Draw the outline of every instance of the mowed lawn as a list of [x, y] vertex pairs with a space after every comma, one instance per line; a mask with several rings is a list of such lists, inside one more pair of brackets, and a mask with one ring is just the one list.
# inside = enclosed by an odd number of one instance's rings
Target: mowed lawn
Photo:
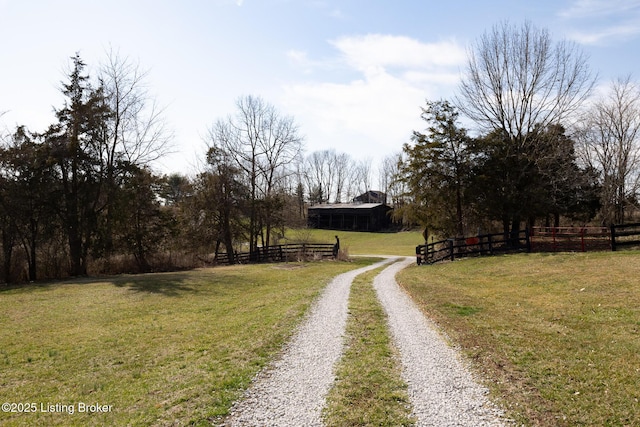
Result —
[[[367, 259], [350, 262], [325, 262], [223, 267], [176, 273], [123, 276], [102, 280], [83, 280], [27, 286], [0, 291], [0, 401], [15, 404], [0, 411], [0, 425], [172, 425], [206, 425], [227, 412], [233, 401], [239, 397], [254, 375], [279, 350], [314, 299], [331, 278], [342, 272], [371, 263]], [[103, 405], [94, 413], [80, 412], [82, 405]]]
[[369, 254], [403, 256], [415, 257], [415, 246], [425, 243], [421, 231], [416, 230], [393, 233], [375, 233], [331, 230], [311, 229], [305, 229], [303, 230], [288, 230], [285, 237], [293, 241], [308, 240], [315, 242], [330, 243], [334, 243], [336, 234], [339, 237], [341, 249], [345, 250], [350, 255], [364, 255]]
[[560, 426], [639, 426], [640, 419], [640, 253], [628, 251], [579, 254], [529, 254], [468, 259], [431, 266], [411, 267], [400, 273], [399, 280], [428, 316], [436, 321], [454, 343], [462, 348], [509, 410], [509, 415], [525, 425]]

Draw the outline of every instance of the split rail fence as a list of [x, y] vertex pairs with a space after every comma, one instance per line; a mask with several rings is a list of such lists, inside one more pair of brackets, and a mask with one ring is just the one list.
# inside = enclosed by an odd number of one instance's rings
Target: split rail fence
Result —
[[481, 235], [463, 238], [452, 238], [416, 246], [416, 256], [418, 265], [425, 263], [430, 264], [446, 260], [453, 260], [464, 257], [520, 252], [579, 252], [611, 250], [615, 251], [621, 248], [640, 247], [640, 223], [613, 225], [609, 227], [534, 227], [530, 230], [521, 230], [516, 237], [502, 233]]
[[611, 232], [609, 227], [533, 227], [531, 230], [531, 246], [533, 252], [575, 252], [598, 251], [611, 249]]
[[611, 249], [614, 251], [622, 247], [640, 246], [640, 223], [630, 223], [632, 224], [612, 225], [611, 228]]
[[[275, 245], [259, 249], [253, 252], [238, 252], [233, 254], [234, 262], [240, 264], [267, 262], [281, 262], [327, 258], [336, 256], [336, 244], [312, 243], [301, 243], [299, 244], [293, 244]], [[216, 258], [219, 264], [229, 264], [229, 256], [225, 253], [219, 253]]]
[[473, 256], [492, 255], [506, 253], [527, 252], [531, 252], [530, 238], [528, 230], [521, 230], [515, 235], [501, 233], [487, 234], [463, 238], [452, 238], [416, 246], [416, 256], [418, 265], [425, 263], [430, 264], [446, 260], [454, 260], [457, 258]]

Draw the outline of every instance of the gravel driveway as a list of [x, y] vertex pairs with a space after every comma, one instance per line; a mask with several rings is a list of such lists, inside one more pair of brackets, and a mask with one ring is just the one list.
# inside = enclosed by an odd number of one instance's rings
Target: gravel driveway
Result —
[[467, 426], [472, 427], [505, 425], [501, 418], [502, 412], [488, 401], [486, 389], [476, 383], [459, 358], [458, 354], [445, 342], [432, 323], [428, 321], [410, 297], [400, 289], [395, 279], [395, 274], [416, 260], [413, 258], [405, 258], [382, 271], [374, 280], [374, 287], [387, 315], [390, 329], [394, 343], [400, 352], [403, 378], [408, 385], [408, 392], [418, 426]]
[[261, 373], [240, 402], [231, 409], [232, 416], [226, 420], [225, 426], [256, 426], [301, 427], [322, 426], [321, 413], [324, 406], [326, 396], [335, 378], [334, 366], [343, 352], [344, 334], [348, 312], [348, 301], [351, 283], [355, 277], [364, 272], [381, 266], [390, 260], [386, 260], [336, 276], [325, 289], [311, 309], [309, 314], [279, 359]]
[[345, 327], [348, 314], [348, 300], [351, 283], [357, 275], [399, 259], [377, 276], [374, 283], [378, 296], [387, 314], [392, 336], [401, 356], [403, 378], [409, 386], [409, 395], [418, 426], [501, 426], [500, 411], [487, 400], [485, 389], [474, 382], [454, 351], [443, 340], [407, 295], [401, 291], [395, 280], [395, 274], [412, 262], [414, 258], [390, 258], [384, 261], [339, 275], [332, 280], [312, 307], [309, 314], [279, 358], [260, 374], [241, 400], [234, 405], [224, 426], [322, 426], [321, 414], [327, 394], [335, 379], [334, 367], [343, 352]]

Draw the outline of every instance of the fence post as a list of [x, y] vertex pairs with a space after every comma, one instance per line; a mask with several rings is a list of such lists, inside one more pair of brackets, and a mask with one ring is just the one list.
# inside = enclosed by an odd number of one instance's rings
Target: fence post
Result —
[[613, 224], [610, 225], [611, 235], [611, 247], [612, 251], [616, 251], [616, 243], [615, 236], [616, 238], [615, 225]]
[[492, 238], [492, 234], [489, 234], [488, 236], [488, 240], [489, 254], [492, 255], [493, 255], [493, 249]]
[[454, 250], [454, 240], [452, 239], [448, 239], [449, 245], [450, 255], [451, 261], [454, 261], [455, 257]]
[[525, 241], [527, 252], [530, 253], [532, 252], [531, 242], [530, 238], [529, 227], [525, 228]]

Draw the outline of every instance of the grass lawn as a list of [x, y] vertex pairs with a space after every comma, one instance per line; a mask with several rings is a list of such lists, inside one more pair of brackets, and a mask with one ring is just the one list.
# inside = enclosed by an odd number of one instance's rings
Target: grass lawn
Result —
[[[209, 425], [211, 421], [225, 414], [257, 371], [275, 354], [290, 335], [313, 299], [332, 277], [342, 272], [368, 264], [372, 260], [357, 260], [350, 263], [330, 262], [223, 267], [176, 273], [116, 277], [105, 280], [83, 280], [28, 286], [0, 291], [0, 402], [13, 402], [15, 410], [35, 409], [32, 413], [0, 412], [0, 425], [170, 425]], [[81, 403], [111, 405], [109, 412], [80, 413]]]
[[312, 229], [301, 229], [299, 230], [288, 230], [285, 237], [293, 241], [300, 240], [310, 240], [315, 242], [330, 243], [334, 243], [336, 234], [340, 240], [341, 249], [347, 250], [349, 255], [358, 255], [369, 254], [384, 255], [407, 256], [415, 256], [415, 246], [425, 243], [420, 231], [405, 231], [393, 233], [351, 232], [347, 231]]
[[426, 313], [440, 325], [451, 339], [463, 349], [488, 380], [493, 391], [504, 403], [516, 421], [529, 425], [560, 426], [638, 426], [640, 420], [640, 253], [630, 251], [613, 253], [561, 254], [531, 254], [469, 259], [432, 266], [410, 267], [399, 274], [399, 281]]

